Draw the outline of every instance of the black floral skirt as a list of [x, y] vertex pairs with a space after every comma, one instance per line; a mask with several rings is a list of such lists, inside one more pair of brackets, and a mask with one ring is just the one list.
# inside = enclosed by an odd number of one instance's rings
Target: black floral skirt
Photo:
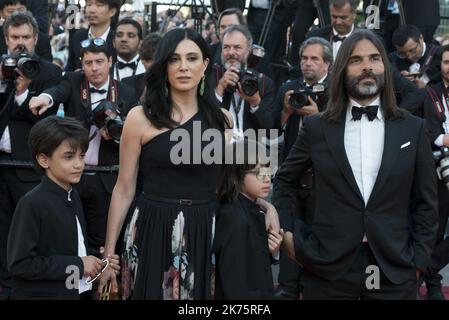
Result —
[[182, 205], [165, 203], [151, 200], [141, 197], [134, 210], [130, 221], [127, 225], [124, 236], [123, 251], [121, 257], [121, 275], [122, 299], [155, 299], [174, 300], [209, 299], [213, 298], [215, 263], [212, 248], [215, 220], [213, 204], [191, 205]]

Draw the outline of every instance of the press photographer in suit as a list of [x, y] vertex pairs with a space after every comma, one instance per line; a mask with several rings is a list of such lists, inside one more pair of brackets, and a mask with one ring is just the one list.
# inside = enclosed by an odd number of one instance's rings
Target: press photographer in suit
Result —
[[[275, 101], [275, 121], [283, 135], [284, 142], [283, 146], [282, 159], [287, 157], [298, 136], [299, 131], [306, 116], [314, 114], [324, 110], [327, 102], [327, 90], [329, 79], [328, 73], [333, 61], [332, 47], [327, 40], [317, 37], [312, 37], [303, 42], [299, 50], [300, 66], [303, 76], [282, 85]], [[276, 292], [276, 296], [281, 299], [298, 299], [300, 292], [301, 268], [288, 258], [285, 252], [281, 252], [279, 277], [278, 278], [279, 286]], [[311, 224], [313, 216], [313, 173], [309, 169], [302, 177], [297, 197], [301, 200], [292, 207], [291, 214], [293, 219], [301, 219]]]
[[[329, 91], [329, 102], [325, 112], [307, 117], [295, 143], [275, 178], [273, 201], [280, 215], [282, 228], [290, 230], [284, 236], [288, 253], [304, 267], [304, 290], [303, 295], [305, 299], [416, 299], [418, 280], [426, 269], [430, 259], [438, 226], [438, 205], [436, 175], [424, 121], [397, 107], [394, 95], [392, 76], [388, 59], [382, 43], [375, 34], [369, 31], [360, 31], [350, 36], [341, 46], [334, 65]], [[290, 216], [290, 208], [295, 201], [301, 177], [312, 166], [314, 171], [314, 186], [315, 194], [313, 222], [309, 224], [298, 221], [293, 225]]]
[[[56, 108], [38, 117], [33, 115], [28, 108], [29, 101], [32, 97], [37, 95], [47, 88], [60, 82], [62, 77], [62, 72], [58, 67], [35, 54], [35, 48], [38, 37], [38, 28], [37, 23], [30, 12], [15, 12], [4, 23], [3, 28], [5, 35], [6, 44], [11, 55], [2, 59], [1, 65], [0, 106], [0, 161], [31, 161], [28, 145], [28, 138], [29, 132], [34, 123], [52, 113], [56, 113]], [[6, 269], [6, 242], [11, 219], [16, 205], [20, 198], [40, 182], [40, 178], [34, 171], [30, 162], [29, 168], [9, 168], [0, 166], [0, 300], [9, 298], [10, 279]]]
[[[35, 113], [44, 111], [48, 108], [55, 109], [60, 103], [64, 103], [65, 115], [77, 118], [90, 132], [90, 142], [85, 158], [86, 165], [95, 166], [109, 166], [118, 165], [119, 157], [119, 142], [123, 120], [130, 108], [137, 104], [137, 98], [132, 88], [113, 79], [110, 75], [109, 70], [112, 64], [112, 58], [103, 39], [95, 39], [82, 42], [81, 58], [83, 72], [67, 72], [60, 84], [47, 90], [30, 102], [30, 107]], [[110, 170], [105, 172], [90, 172], [83, 175], [78, 187], [86, 218], [88, 242], [91, 247], [97, 250], [104, 245], [108, 209], [113, 187], [117, 178], [117, 171]]]

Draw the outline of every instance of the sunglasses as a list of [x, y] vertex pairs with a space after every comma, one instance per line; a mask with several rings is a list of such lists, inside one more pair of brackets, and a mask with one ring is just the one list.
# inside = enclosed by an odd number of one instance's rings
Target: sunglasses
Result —
[[92, 39], [88, 39], [84, 40], [81, 42], [81, 46], [82, 48], [86, 48], [93, 44], [94, 45], [98, 47], [104, 46], [106, 43], [106, 41], [101, 38], [96, 38]]

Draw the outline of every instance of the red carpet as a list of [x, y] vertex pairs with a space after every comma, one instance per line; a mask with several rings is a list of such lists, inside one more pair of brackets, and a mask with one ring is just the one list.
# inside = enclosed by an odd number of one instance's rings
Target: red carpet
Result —
[[[422, 286], [420, 289], [420, 295], [425, 301], [426, 297], [426, 294], [427, 290], [425, 286]], [[449, 301], [449, 286], [444, 286], [443, 289], [443, 293], [447, 301], [448, 299]]]

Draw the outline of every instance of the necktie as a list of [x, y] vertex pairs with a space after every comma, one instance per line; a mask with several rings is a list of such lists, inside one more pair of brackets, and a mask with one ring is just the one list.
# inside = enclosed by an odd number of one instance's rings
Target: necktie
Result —
[[332, 39], [332, 42], [342, 42], [347, 38], [345, 37], [341, 37], [337, 35], [334, 35]]
[[103, 94], [107, 92], [107, 90], [103, 89], [97, 89], [93, 87], [90, 87], [89, 91], [92, 93], [96, 93]]
[[136, 70], [137, 66], [137, 64], [135, 62], [127, 63], [122, 62], [118, 61], [117, 64], [118, 64], [118, 68], [121, 69], [128, 67], [134, 70]]
[[363, 108], [353, 106], [351, 111], [353, 118], [354, 121], [360, 120], [363, 114], [366, 114], [368, 118], [369, 121], [373, 121], [376, 117], [379, 106], [370, 106]]

